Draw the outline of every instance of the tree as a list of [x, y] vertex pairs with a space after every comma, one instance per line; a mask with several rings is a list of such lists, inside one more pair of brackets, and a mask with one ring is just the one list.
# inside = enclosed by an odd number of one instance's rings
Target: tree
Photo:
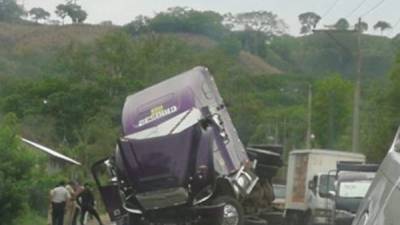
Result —
[[134, 21], [131, 22], [124, 26], [124, 29], [128, 32], [134, 35], [140, 34], [148, 31], [149, 27], [148, 28], [149, 20], [151, 20], [147, 17], [142, 15], [140, 15], [136, 17]]
[[81, 6], [71, 2], [67, 2], [67, 4], [59, 4], [56, 8], [56, 13], [62, 20], [64, 25], [64, 20], [66, 16], [70, 17], [72, 23], [83, 23], [87, 18], [87, 12], [83, 10]]
[[[162, 12], [158, 14], [153, 18], [149, 20], [145, 17], [137, 17], [137, 22], [130, 25], [134, 33], [136, 28], [141, 28], [141, 24], [142, 25], [148, 26], [149, 29], [156, 32], [180, 32], [201, 34], [205, 35], [214, 39], [219, 39], [224, 36], [226, 32], [226, 28], [222, 24], [223, 17], [219, 14], [215, 12], [211, 11], [197, 11], [192, 9], [180, 7], [176, 7], [172, 8], [169, 8], [166, 12]], [[142, 26], [142, 30], [145, 30]]]
[[378, 30], [378, 28], [381, 32], [381, 34], [384, 33], [382, 32], [388, 29], [391, 29], [392, 28], [391, 24], [385, 21], [379, 21], [374, 25], [373, 29], [374, 27], [374, 30]]
[[0, 21], [7, 21], [7, 22], [19, 20], [20, 18], [24, 13], [22, 6], [18, 5], [15, 0], [0, 0]]
[[29, 11], [29, 15], [36, 21], [34, 22], [38, 22], [40, 20], [46, 20], [50, 15], [51, 14], [42, 8], [38, 7], [34, 8], [33, 8]]
[[[389, 77], [389, 82], [383, 87], [376, 81], [374, 81], [369, 90], [363, 90], [370, 95], [363, 99], [367, 100], [365, 106], [367, 110], [363, 113], [364, 121], [361, 125], [362, 145], [366, 147], [364, 151], [368, 156], [369, 161], [376, 162], [380, 162], [386, 155], [388, 150], [392, 144], [394, 135], [398, 128], [400, 121], [398, 114], [400, 110], [399, 97], [400, 99], [400, 54], [397, 54], [397, 57], [392, 67]], [[380, 118], [377, 121], [376, 118]]]
[[356, 30], [361, 32], [362, 33], [368, 30], [369, 27], [367, 23], [362, 21], [361, 23], [357, 23], [354, 25], [355, 29]]
[[68, 15], [71, 19], [73, 23], [83, 23], [87, 18], [87, 12], [82, 9], [82, 7], [74, 3], [68, 3], [67, 6], [68, 11], [67, 12]]
[[26, 188], [30, 183], [32, 176], [31, 170], [33, 169], [34, 163], [34, 159], [27, 149], [24, 149], [20, 144], [18, 136], [17, 119], [14, 114], [6, 114], [0, 122], [0, 202], [0, 206], [1, 224], [13, 224], [13, 221], [24, 212], [28, 198]]
[[334, 149], [339, 147], [343, 147], [340, 142], [342, 137], [351, 125], [352, 105], [352, 86], [351, 82], [345, 80], [338, 75], [335, 75], [320, 81], [316, 82], [313, 103], [313, 114], [313, 131], [315, 131], [317, 135], [317, 143], [323, 148], [327, 148]]
[[56, 10], [55, 12], [57, 16], [61, 18], [62, 22], [62, 24], [64, 24], [65, 18], [68, 14], [68, 7], [64, 4], [60, 4], [56, 6]]
[[348, 21], [344, 18], [342, 18], [338, 20], [334, 26], [337, 30], [348, 30], [350, 25]]
[[277, 15], [271, 12], [267, 11], [256, 11], [250, 12], [241, 13], [234, 15], [230, 14], [226, 14], [224, 19], [226, 24], [230, 27], [235, 28], [241, 28], [248, 31], [255, 31], [264, 33], [269, 36], [276, 35], [282, 35], [286, 33], [288, 26], [282, 19], [279, 19]]
[[317, 14], [313, 12], [307, 12], [299, 15], [298, 17], [302, 27], [300, 33], [303, 34], [307, 34], [311, 32], [317, 25], [321, 19], [321, 17]]

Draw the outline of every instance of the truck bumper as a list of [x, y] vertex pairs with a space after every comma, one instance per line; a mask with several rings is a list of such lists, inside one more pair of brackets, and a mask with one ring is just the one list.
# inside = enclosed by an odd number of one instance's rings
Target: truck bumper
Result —
[[220, 204], [218, 205], [212, 205], [196, 206], [188, 208], [184, 207], [166, 211], [164, 210], [155, 210], [151, 212], [146, 213], [143, 215], [146, 220], [151, 223], [160, 223], [172, 225], [175, 224], [179, 224], [204, 225], [218, 225], [222, 224], [223, 220], [224, 212], [224, 204]]
[[313, 224], [316, 225], [330, 225], [331, 223], [330, 218], [328, 217], [314, 217], [313, 220]]
[[350, 217], [348, 218], [336, 218], [335, 221], [335, 225], [351, 225], [354, 219], [354, 217]]

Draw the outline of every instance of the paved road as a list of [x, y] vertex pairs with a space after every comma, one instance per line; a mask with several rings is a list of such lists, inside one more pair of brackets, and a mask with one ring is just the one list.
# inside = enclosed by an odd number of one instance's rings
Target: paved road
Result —
[[[101, 218], [104, 224], [105, 225], [112, 225], [112, 223], [110, 221], [108, 216], [106, 215], [102, 215]], [[93, 218], [94, 219], [89, 220], [87, 224], [88, 225], [98, 225], [97, 221]], [[270, 223], [267, 225], [283, 225], [280, 223], [274, 224]]]
[[[101, 215], [101, 219], [104, 225], [111, 225], [111, 223], [108, 216], [106, 215]], [[98, 223], [96, 219], [94, 218], [90, 220], [89, 220], [87, 224], [88, 225], [98, 225]]]

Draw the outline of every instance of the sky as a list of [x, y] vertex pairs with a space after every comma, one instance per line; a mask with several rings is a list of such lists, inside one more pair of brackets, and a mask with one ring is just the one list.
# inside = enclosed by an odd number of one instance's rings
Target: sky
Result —
[[[211, 10], [223, 13], [231, 12], [236, 13], [249, 11], [262, 10], [271, 11], [275, 13], [289, 25], [289, 33], [293, 35], [299, 35], [300, 25], [298, 21], [298, 15], [305, 12], [311, 11], [316, 13], [323, 17], [319, 25], [321, 29], [325, 25], [329, 25], [333, 24], [340, 18], [345, 18], [352, 24], [356, 23], [359, 17], [365, 14], [372, 9], [375, 9], [368, 14], [362, 17], [369, 25], [369, 33], [380, 34], [376, 31], [373, 31], [372, 27], [377, 21], [382, 20], [389, 22], [392, 26], [397, 25], [392, 31], [386, 32], [387, 35], [392, 36], [400, 32], [400, 0], [110, 0], [76, 0], [88, 14], [87, 23], [97, 23], [108, 20], [112, 21], [114, 24], [123, 25], [133, 20], [138, 15], [154, 16], [157, 12], [164, 11], [168, 8], [176, 6], [185, 6], [199, 10]], [[33, 7], [41, 7], [52, 13], [52, 18], [56, 19], [54, 12], [57, 5], [64, 2], [64, 0], [18, 0], [19, 3], [24, 5], [27, 10]], [[362, 6], [351, 15], [350, 14], [361, 5]], [[376, 9], [373, 8], [378, 5]]]

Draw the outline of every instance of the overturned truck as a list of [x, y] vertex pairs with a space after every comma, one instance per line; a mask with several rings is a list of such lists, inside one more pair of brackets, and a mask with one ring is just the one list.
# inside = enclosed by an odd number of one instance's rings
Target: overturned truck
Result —
[[140, 224], [223, 224], [240, 225], [244, 223], [244, 208], [242, 203], [252, 193], [255, 186], [262, 189], [263, 184], [259, 184], [259, 177], [255, 174], [256, 160], [250, 161], [243, 145], [240, 140], [214, 81], [207, 68], [197, 67], [188, 71], [127, 97], [122, 114], [122, 135], [112, 156], [99, 161], [93, 165], [92, 171], [110, 217], [113, 221], [129, 218], [125, 224], [133, 225]]

